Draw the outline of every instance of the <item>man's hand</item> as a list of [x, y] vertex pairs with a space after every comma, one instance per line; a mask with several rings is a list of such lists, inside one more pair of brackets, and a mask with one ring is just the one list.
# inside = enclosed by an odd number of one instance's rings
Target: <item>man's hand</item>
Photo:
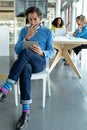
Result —
[[39, 46], [35, 44], [34, 44], [30, 46], [30, 50], [34, 51], [35, 52], [39, 55], [43, 55], [43, 52]]
[[32, 25], [29, 29], [25, 39], [30, 40], [30, 38], [34, 35], [37, 30], [38, 25]]

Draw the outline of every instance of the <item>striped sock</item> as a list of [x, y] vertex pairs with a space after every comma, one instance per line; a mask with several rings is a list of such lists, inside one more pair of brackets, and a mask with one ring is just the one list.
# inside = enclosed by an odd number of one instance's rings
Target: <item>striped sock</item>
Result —
[[30, 109], [29, 104], [23, 104], [23, 106], [22, 111], [28, 113], [30, 113]]
[[12, 83], [8, 82], [7, 82], [2, 86], [1, 90], [6, 94], [4, 95], [7, 95], [9, 90], [13, 85]]

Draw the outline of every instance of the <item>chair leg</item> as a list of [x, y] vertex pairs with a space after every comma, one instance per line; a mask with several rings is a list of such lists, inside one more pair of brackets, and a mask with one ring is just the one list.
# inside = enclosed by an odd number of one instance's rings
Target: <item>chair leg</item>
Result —
[[47, 78], [48, 82], [48, 95], [51, 96], [51, 92], [50, 83], [50, 77], [49, 73]]
[[45, 103], [46, 93], [46, 78], [44, 78], [43, 81], [43, 109], [45, 107]]
[[19, 81], [19, 79], [17, 83], [18, 89], [18, 95], [20, 95], [20, 90]]
[[18, 87], [16, 83], [14, 86], [15, 99], [15, 105], [18, 106]]

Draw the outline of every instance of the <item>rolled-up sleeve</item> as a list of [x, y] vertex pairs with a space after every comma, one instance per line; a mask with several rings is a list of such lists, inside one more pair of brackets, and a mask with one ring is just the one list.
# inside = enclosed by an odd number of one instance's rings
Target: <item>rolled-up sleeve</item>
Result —
[[53, 31], [49, 30], [47, 36], [47, 45], [46, 43], [47, 46], [45, 50], [43, 50], [44, 53], [46, 58], [51, 57], [54, 55], [53, 43], [53, 39], [52, 32]]

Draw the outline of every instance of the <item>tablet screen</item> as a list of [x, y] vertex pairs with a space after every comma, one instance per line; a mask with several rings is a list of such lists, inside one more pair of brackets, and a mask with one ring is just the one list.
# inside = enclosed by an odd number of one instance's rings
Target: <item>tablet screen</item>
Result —
[[38, 42], [36, 41], [24, 41], [23, 44], [23, 48], [29, 48], [29, 46], [34, 44], [38, 46]]

